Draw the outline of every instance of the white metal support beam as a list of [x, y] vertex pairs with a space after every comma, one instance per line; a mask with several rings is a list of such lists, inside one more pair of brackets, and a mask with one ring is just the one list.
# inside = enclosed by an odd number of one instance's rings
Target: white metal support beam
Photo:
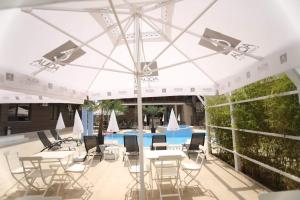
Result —
[[173, 4], [174, 2], [174, 4], [183, 0], [167, 0], [169, 1], [164, 1], [160, 3], [154, 5], [143, 10], [144, 13], [158, 9], [162, 7], [164, 7], [168, 5], [169, 4]]
[[60, 62], [57, 64], [63, 64], [73, 67], [82, 68], [94, 70], [101, 70], [105, 71], [116, 72], [126, 74], [133, 75], [134, 73], [126, 71], [116, 70], [117, 69], [101, 68], [93, 66], [89, 66], [80, 64], [66, 63]]
[[236, 131], [249, 133], [261, 135], [273, 137], [285, 138], [287, 139], [300, 141], [300, 136], [288, 135], [287, 135], [280, 133], [273, 133], [261, 131], [252, 130], [244, 129], [235, 128], [229, 127], [225, 127], [212, 125], [208, 125], [209, 127], [214, 128], [228, 130], [236, 130]]
[[[147, 24], [153, 29], [157, 32], [161, 34], [165, 40], [167, 40], [170, 44], [171, 42], [171, 40], [161, 31], [159, 29], [156, 25], [151, 22], [151, 20], [147, 21], [147, 19], [142, 18], [143, 21]], [[189, 61], [201, 72], [211, 81], [216, 85], [217, 83], [214, 79], [203, 70], [198, 64], [193, 61]], [[188, 56], [180, 49], [173, 43], [171, 45], [184, 57], [188, 60], [190, 60], [192, 59]]]
[[203, 100], [202, 97], [199, 95], [197, 95], [197, 97], [201, 103], [202, 103], [205, 108], [206, 104], [205, 97]]
[[214, 143], [213, 144], [219, 148], [231, 153], [235, 154], [240, 157], [256, 164], [272, 171], [284, 176], [297, 182], [300, 183], [300, 177], [298, 177], [289, 173], [283, 171], [266, 164], [256, 160], [249, 157], [233, 151], [231, 150]]
[[[231, 50], [243, 55], [244, 55], [259, 61], [263, 59], [263, 57], [258, 56], [250, 54], [246, 52], [241, 51], [230, 46], [225, 45], [216, 41], [212, 41], [212, 40], [200, 34], [187, 30], [186, 33], [187, 33], [198, 38], [200, 38], [211, 43], [217, 44], [217, 45], [222, 47], [228, 50]], [[167, 25], [175, 29], [182, 31], [185, 29], [181, 27], [180, 27], [164, 21], [160, 19], [152, 17], [153, 16], [146, 15], [144, 14], [145, 17], [149, 17], [148, 18], [165, 25]]]
[[298, 99], [300, 104], [300, 75], [296, 69], [291, 69], [287, 71], [286, 74], [288, 77], [294, 84], [297, 88], [298, 92]]
[[209, 116], [208, 107], [206, 105], [207, 101], [205, 96], [204, 98], [204, 102], [200, 96], [197, 96], [204, 106], [205, 110], [205, 125], [207, 136], [207, 145], [208, 153], [211, 153], [211, 136], [209, 124]]
[[78, 38], [65, 31], [53, 24], [39, 16], [34, 13], [30, 11], [26, 10], [25, 12], [29, 14], [37, 19], [53, 28], [69, 37], [75, 40], [83, 45], [85, 44], [85, 46], [89, 48], [99, 54], [106, 58], [107, 58], [116, 64], [122, 67], [131, 72], [133, 72], [133, 70], [114, 59], [109, 57], [109, 56], [105, 54], [97, 49], [86, 43], [82, 41]]
[[[40, 10], [57, 11], [75, 12], [79, 12], [98, 13], [113, 13], [113, 11], [107, 8], [73, 8], [55, 7], [50, 7], [44, 6], [42, 7], [33, 7], [32, 9], [36, 10]], [[129, 12], [124, 11], [120, 10], [116, 10], [117, 14], [130, 15], [132, 14]]]
[[[237, 154], [237, 149], [236, 140], [237, 136], [236, 135], [237, 133], [235, 129], [232, 129], [232, 137], [233, 151], [235, 152], [234, 155], [234, 163], [235, 169], [236, 171], [240, 171], [240, 159], [237, 155], [236, 152]], [[235, 120], [233, 114], [234, 110], [234, 106], [231, 102], [231, 93], [229, 93], [229, 95], [227, 97], [230, 104], [229, 103], [230, 109], [231, 126], [232, 127], [236, 127], [235, 124]]]
[[[87, 90], [89, 90], [92, 86], [95, 81], [99, 76], [99, 73], [100, 75], [101, 71], [105, 71], [105, 66], [108, 60], [109, 60], [107, 57], [106, 59], [99, 70], [98, 70], [96, 74], [92, 80]], [[121, 40], [122, 36], [120, 35], [119, 35], [116, 42], [110, 52], [108, 56], [111, 57], [113, 53], [119, 44]], [[132, 18], [134, 17], [130, 18], [128, 22], [125, 26], [124, 31], [125, 29], [125, 33], [126, 33], [133, 22], [134, 21], [130, 19], [134, 19]], [[134, 73], [129, 72], [132, 74]]]
[[200, 56], [195, 58], [188, 59], [188, 60], [172, 64], [160, 67], [156, 69], [153, 69], [152, 72], [156, 71], [160, 71], [170, 68], [178, 66], [184, 64], [188, 63], [202, 59], [203, 59], [213, 56], [217, 55], [224, 52], [228, 51], [229, 50], [224, 50], [222, 51], [221, 51], [205, 55]]
[[203, 16], [217, 1], [218, 0], [216, 0], [212, 1], [199, 15], [197, 15], [180, 33], [171, 41], [170, 42], [158, 55], [146, 66], [151, 66], [165, 51], [169, 49], [169, 47], [170, 47], [185, 33], [193, 24], [199, 20], [199, 18]]
[[139, 140], [139, 153], [140, 173], [140, 185], [139, 198], [140, 200], [144, 200], [145, 198], [145, 193], [144, 172], [144, 151], [143, 153], [144, 147], [143, 128], [142, 107], [142, 96], [141, 79], [142, 73], [140, 59], [140, 20], [138, 15], [136, 13], [135, 20], [135, 53], [136, 57], [135, 58], [135, 62], [137, 73], [136, 72], [137, 80], [137, 102], [138, 120]]
[[296, 90], [292, 91], [284, 92], [281, 93], [268, 95], [254, 98], [250, 99], [242, 100], [229, 103], [225, 103], [216, 105], [208, 106], [212, 108], [214, 107], [218, 107], [227, 106], [231, 104], [236, 105], [234, 104], [239, 104], [243, 103], [252, 102], [256, 101], [263, 100], [276, 97], [279, 97], [291, 95], [298, 94], [298, 91]]
[[110, 5], [116, 20], [119, 27], [119, 29], [122, 35], [123, 39], [124, 40], [128, 51], [132, 60], [133, 64], [135, 63], [135, 60], [130, 48], [128, 42], [126, 38], [126, 36], [122, 27], [119, 19], [115, 10], [114, 6], [112, 2], [112, 0], [109, 0], [109, 3]]

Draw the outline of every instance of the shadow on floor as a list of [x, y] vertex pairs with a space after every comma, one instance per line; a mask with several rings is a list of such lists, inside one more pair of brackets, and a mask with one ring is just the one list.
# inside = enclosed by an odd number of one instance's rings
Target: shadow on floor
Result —
[[[86, 200], [90, 199], [93, 193], [91, 192], [89, 188], [88, 189], [76, 188], [65, 188], [66, 185], [60, 184], [54, 184], [52, 187], [51, 186], [45, 196], [49, 197], [54, 196], [59, 196], [63, 198], [64, 199], [79, 199]], [[23, 189], [24, 190], [17, 190], [12, 193], [7, 193], [0, 197], [1, 200], [14, 200], [19, 197], [27, 196], [42, 195], [44, 191], [44, 190], [37, 191], [31, 190], [30, 190], [26, 193], [27, 192]], [[60, 185], [60, 189], [58, 195], [57, 192]]]

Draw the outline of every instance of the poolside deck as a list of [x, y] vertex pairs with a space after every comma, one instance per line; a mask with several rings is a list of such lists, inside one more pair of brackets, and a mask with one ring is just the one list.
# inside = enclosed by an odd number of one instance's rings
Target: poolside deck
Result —
[[[209, 156], [206, 163], [198, 177], [198, 179], [202, 184], [202, 188], [185, 188], [182, 199], [188, 200], [213, 199], [227, 199], [231, 200], [238, 199], [249, 199], [253, 200], [258, 199], [258, 193], [267, 192], [267, 189], [253, 182], [243, 175], [234, 171], [231, 167], [212, 156]], [[96, 157], [91, 168], [87, 175], [87, 176], [94, 186], [90, 189], [92, 193], [89, 198], [90, 200], [103, 199], [137, 199], [137, 197], [132, 194], [128, 193], [127, 185], [131, 180], [127, 167], [124, 167], [124, 163], [122, 161], [122, 157], [121, 155], [117, 161], [108, 161], [104, 160], [100, 162]], [[31, 155], [39, 151], [42, 147], [39, 141], [34, 140], [26, 143], [0, 148], [0, 175], [1, 179], [0, 184], [0, 199], [7, 200], [14, 199], [19, 196], [24, 195], [22, 189], [16, 187], [14, 179], [11, 177], [2, 152], [9, 150], [12, 151], [18, 151], [25, 155]], [[87, 198], [82, 189], [68, 189], [66, 190], [62, 190], [60, 194], [65, 199], [83, 199]], [[153, 196], [149, 196], [149, 199], [159, 199], [158, 191], [154, 188]], [[47, 195], [52, 195], [53, 191], [51, 189]]]

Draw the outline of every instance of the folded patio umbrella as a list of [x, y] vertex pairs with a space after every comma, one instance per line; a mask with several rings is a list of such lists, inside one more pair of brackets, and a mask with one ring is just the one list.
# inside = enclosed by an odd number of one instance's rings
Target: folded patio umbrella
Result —
[[[60, 130], [65, 128], [65, 124], [62, 116], [62, 113], [60, 112], [57, 122], [56, 126], [56, 130]], [[59, 139], [57, 138], [56, 138], [57, 141]], [[56, 136], [58, 137], [58, 135]]]
[[180, 123], [181, 117], [180, 119], [180, 114], [178, 114], [177, 121], [179, 121]]
[[115, 113], [114, 109], [111, 113], [109, 122], [107, 130], [107, 132], [115, 133], [113, 132], [119, 132], [119, 129]]
[[174, 110], [172, 108], [171, 112], [168, 125], [167, 128], [168, 131], [175, 131], [179, 129], [179, 126], [175, 116]]
[[65, 128], [65, 125], [62, 115], [61, 111], [60, 113], [57, 121], [56, 128], [58, 130], [60, 130]]
[[144, 122], [147, 122], [147, 116], [145, 114], [144, 118]]
[[77, 110], [76, 109], [74, 120], [73, 133], [75, 139], [76, 137], [79, 141], [81, 138], [82, 134], [84, 130], [83, 125], [81, 119]]

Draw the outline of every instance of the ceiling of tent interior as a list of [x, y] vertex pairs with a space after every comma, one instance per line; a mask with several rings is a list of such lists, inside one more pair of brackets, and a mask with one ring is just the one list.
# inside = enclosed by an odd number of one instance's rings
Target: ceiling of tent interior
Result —
[[50, 0], [43, 1], [31, 0], [22, 2], [13, 0], [0, 2], [1, 31], [0, 36], [0, 89], [21, 92], [33, 95], [42, 95], [57, 99], [72, 100], [81, 100], [88, 96], [92, 99], [129, 98], [136, 97], [136, 69], [134, 64], [136, 52], [135, 44], [137, 28], [135, 24], [139, 24], [140, 59], [143, 73], [142, 82], [142, 97], [181, 95], [211, 95], [225, 93], [266, 77], [300, 66], [298, 57], [300, 51], [298, 18], [299, 20], [300, 2], [295, 0], [253, 0], [249, 1], [229, 0], [113, 0], [111, 6], [108, 0], [83, 1], [77, 0], [70, 1]]

